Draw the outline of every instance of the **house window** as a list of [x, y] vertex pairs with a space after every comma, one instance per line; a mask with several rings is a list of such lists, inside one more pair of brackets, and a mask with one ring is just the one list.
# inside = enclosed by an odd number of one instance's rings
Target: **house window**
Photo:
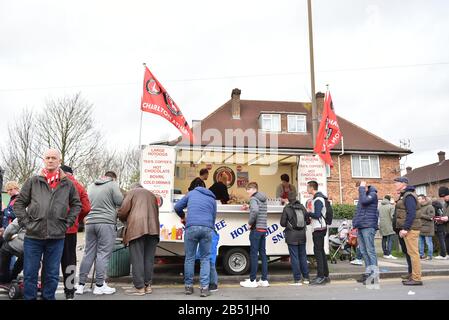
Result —
[[287, 120], [288, 118], [288, 132], [301, 133], [306, 133], [306, 116], [304, 115], [288, 115]]
[[330, 178], [331, 176], [331, 170], [330, 165], [326, 164], [325, 166], [326, 168], [326, 172], [327, 178]]
[[352, 177], [357, 178], [380, 178], [380, 169], [379, 156], [375, 155], [376, 156], [368, 155], [352, 155], [351, 159], [352, 165]]
[[421, 185], [423, 186], [417, 186], [415, 192], [416, 190], [416, 194], [419, 195], [423, 195], [427, 196], [427, 189], [425, 185]]
[[280, 132], [281, 130], [281, 118], [280, 114], [262, 114], [260, 120], [261, 129], [264, 131], [276, 132]]

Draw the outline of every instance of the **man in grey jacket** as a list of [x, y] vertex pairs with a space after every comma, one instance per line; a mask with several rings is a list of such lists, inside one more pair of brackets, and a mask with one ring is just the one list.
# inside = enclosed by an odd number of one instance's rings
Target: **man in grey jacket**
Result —
[[42, 259], [42, 278], [44, 282], [42, 295], [44, 300], [56, 300], [55, 295], [59, 280], [59, 267], [62, 256], [65, 236], [67, 228], [73, 225], [81, 209], [81, 202], [77, 191], [74, 185], [60, 168], [61, 156], [59, 150], [52, 149], [45, 151], [44, 158], [45, 167], [40, 174], [27, 179], [14, 205], [14, 211], [18, 220], [18, 224], [26, 229], [24, 244], [24, 299], [29, 300], [37, 300], [37, 286], [39, 269]]
[[[264, 287], [269, 287], [268, 276], [268, 263], [266, 253], [266, 243], [267, 221], [267, 197], [262, 193], [258, 191], [258, 185], [256, 182], [252, 182], [247, 185], [247, 192], [250, 197], [250, 203], [249, 207], [250, 213], [248, 224], [250, 231], [249, 240], [250, 238], [250, 250], [251, 266], [250, 279], [240, 282], [240, 286], [249, 288]], [[262, 262], [262, 276], [260, 281], [256, 282], [258, 263], [258, 255], [260, 255]], [[248, 209], [248, 206], [244, 206], [244, 209]]]
[[96, 295], [111, 294], [115, 293], [115, 289], [108, 286], [105, 281], [106, 271], [107, 266], [114, 247], [116, 236], [117, 210], [121, 205], [123, 200], [123, 196], [116, 181], [117, 175], [111, 171], [107, 171], [105, 175], [88, 187], [88, 194], [91, 204], [91, 210], [86, 218], [85, 231], [86, 235], [85, 244], [85, 252], [80, 266], [79, 283], [76, 294], [83, 294], [89, 272], [95, 260], [96, 280], [96, 285], [93, 293]]
[[[0, 249], [0, 283], [9, 283], [13, 280], [17, 279], [18, 275], [23, 269], [23, 253], [24, 247], [25, 229], [20, 227], [17, 219], [14, 219], [12, 223], [6, 228], [4, 232], [3, 237], [5, 241]], [[11, 259], [13, 256], [17, 257], [13, 270], [10, 273], [10, 267]]]

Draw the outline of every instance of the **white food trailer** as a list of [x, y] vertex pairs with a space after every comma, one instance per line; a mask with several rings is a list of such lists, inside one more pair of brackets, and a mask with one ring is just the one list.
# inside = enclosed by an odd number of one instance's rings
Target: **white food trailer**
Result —
[[[229, 178], [229, 192], [231, 196], [231, 204], [217, 205], [216, 229], [220, 236], [218, 247], [219, 258], [217, 264], [221, 262], [226, 272], [230, 274], [245, 274], [249, 268], [249, 230], [247, 226], [249, 211], [242, 210], [242, 203], [247, 199], [244, 186], [250, 181], [257, 181], [262, 192], [268, 194], [268, 226], [266, 246], [267, 255], [272, 259], [289, 255], [283, 232], [284, 228], [280, 226], [280, 219], [283, 208], [279, 199], [275, 199], [275, 191], [280, 181], [280, 174], [285, 173], [289, 174], [292, 183], [297, 187], [300, 198], [303, 203], [309, 197], [306, 192], [306, 182], [310, 180], [318, 180], [321, 189], [326, 194], [327, 184], [326, 169], [320, 158], [313, 155], [260, 153], [246, 150], [209, 150], [202, 148], [160, 145], [149, 145], [142, 151], [141, 178], [142, 185], [160, 197], [160, 213], [161, 241], [156, 252], [156, 256], [163, 257], [184, 256], [184, 227], [173, 208], [175, 202], [182, 198], [192, 180], [197, 176], [200, 169], [206, 167], [213, 173], [206, 182], [208, 187], [213, 184], [219, 174], [226, 174]], [[307, 255], [313, 255], [312, 229], [307, 226]], [[326, 254], [330, 253], [326, 236], [325, 247]]]

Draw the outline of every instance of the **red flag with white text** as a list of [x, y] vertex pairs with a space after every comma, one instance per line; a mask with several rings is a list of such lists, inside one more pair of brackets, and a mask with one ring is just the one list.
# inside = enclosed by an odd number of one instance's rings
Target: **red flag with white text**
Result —
[[331, 95], [328, 91], [325, 98], [324, 107], [322, 118], [316, 140], [316, 144], [314, 150], [323, 160], [327, 164], [333, 167], [333, 162], [331, 157], [330, 150], [334, 148], [340, 141], [342, 137], [342, 134], [338, 124], [337, 117], [334, 110]]
[[193, 134], [184, 116], [179, 108], [158, 80], [154, 76], [146, 66], [143, 85], [143, 93], [141, 103], [141, 110], [147, 112], [159, 115], [171, 123], [181, 132], [183, 136], [188, 137], [190, 141], [193, 141]]

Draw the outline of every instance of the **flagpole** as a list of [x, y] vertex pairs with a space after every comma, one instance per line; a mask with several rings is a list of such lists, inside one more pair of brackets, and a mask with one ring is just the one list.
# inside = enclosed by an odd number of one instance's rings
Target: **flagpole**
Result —
[[142, 135], [142, 128], [143, 116], [143, 112], [141, 109], [140, 119], [139, 134], [139, 149], [141, 149], [142, 143], [141, 145]]
[[[143, 149], [142, 148], [142, 130], [143, 116], [143, 112], [141, 108], [140, 120], [139, 131], [139, 150]], [[146, 63], [143, 63], [144, 68], [146, 68]]]
[[344, 143], [344, 138], [342, 135], [341, 140], [342, 152], [338, 157], [339, 175], [339, 182], [340, 200], [340, 204], [343, 204], [343, 188], [342, 183], [341, 166], [341, 157], [345, 154]]

